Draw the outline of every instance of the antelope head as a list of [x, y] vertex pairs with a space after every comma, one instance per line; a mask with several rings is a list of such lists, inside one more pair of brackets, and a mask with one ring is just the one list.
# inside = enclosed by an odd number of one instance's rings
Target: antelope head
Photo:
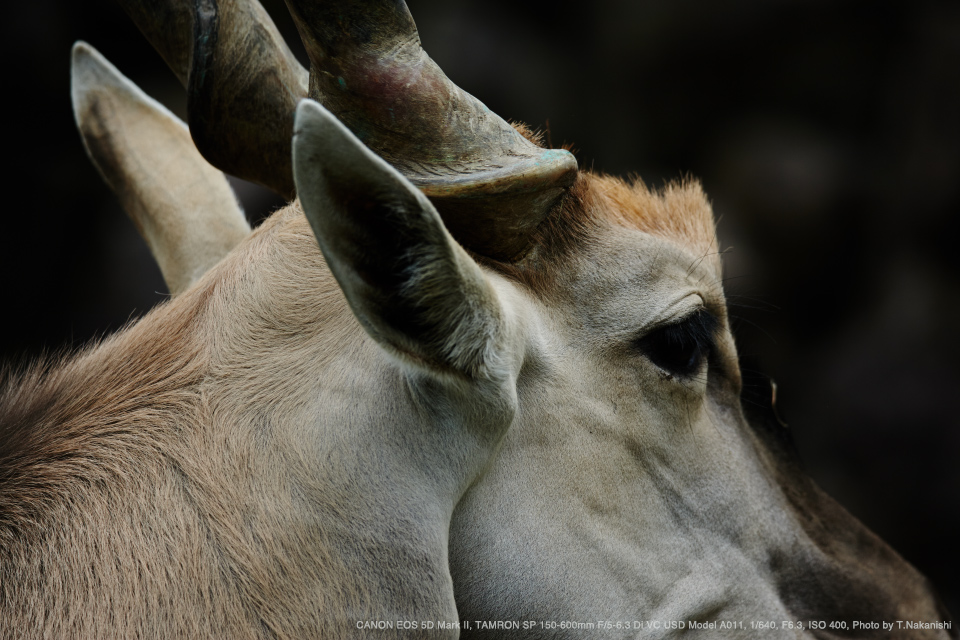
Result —
[[[225, 598], [275, 632], [297, 632], [372, 618], [504, 620], [573, 620], [946, 619], [921, 575], [822, 493], [764, 431], [748, 424], [739, 405], [740, 374], [726, 309], [712, 209], [696, 182], [674, 184], [660, 191], [579, 170], [570, 152], [545, 148], [523, 128], [513, 127], [452, 83], [424, 51], [404, 2], [286, 2], [310, 58], [310, 71], [300, 68], [257, 0], [120, 1], [187, 88], [189, 134], [209, 164], [297, 199], [250, 235], [221, 174], [196, 154], [184, 128], [84, 44], [75, 49], [74, 90], [77, 118], [91, 156], [145, 235], [176, 298], [167, 309], [194, 308], [203, 361], [188, 447], [176, 456], [223, 552], [239, 568]], [[554, 637], [555, 628], [540, 626], [529, 634]]]

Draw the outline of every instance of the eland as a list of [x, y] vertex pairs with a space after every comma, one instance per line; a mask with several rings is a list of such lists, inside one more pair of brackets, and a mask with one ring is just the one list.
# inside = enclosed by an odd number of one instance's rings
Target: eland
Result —
[[[404, 2], [286, 2], [312, 62], [308, 72], [297, 63], [257, 0], [123, 0], [124, 7], [188, 90], [188, 127], [143, 93], [91, 47], [80, 42], [73, 51], [73, 97], [77, 122], [90, 156], [149, 244], [173, 297], [135, 324], [65, 360], [49, 359], [6, 381], [0, 399], [0, 632], [7, 637], [141, 637], [669, 637], [696, 629], [710, 637], [959, 637], [926, 579], [806, 478], [774, 428], [748, 423], [740, 406], [741, 379], [724, 296], [712, 209], [696, 181], [677, 182], [660, 191], [579, 169], [570, 152], [548, 149], [527, 127], [510, 125], [453, 84], [424, 52]], [[292, 201], [251, 232], [221, 171], [258, 182]]]

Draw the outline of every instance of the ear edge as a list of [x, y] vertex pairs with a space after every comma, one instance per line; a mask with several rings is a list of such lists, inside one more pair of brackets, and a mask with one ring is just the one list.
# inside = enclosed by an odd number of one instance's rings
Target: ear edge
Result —
[[395, 169], [361, 143], [336, 117], [314, 101], [302, 100], [297, 109], [294, 140], [294, 173], [302, 208], [329, 265], [357, 318], [374, 340], [406, 360], [429, 369], [456, 373], [469, 378], [490, 377], [503, 321], [502, 308], [482, 270], [452, 238], [426, 196]]

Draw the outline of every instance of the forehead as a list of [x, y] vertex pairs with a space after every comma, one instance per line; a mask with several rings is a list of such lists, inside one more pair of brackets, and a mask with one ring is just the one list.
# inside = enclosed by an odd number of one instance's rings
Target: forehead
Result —
[[621, 332], [630, 334], [647, 327], [673, 322], [687, 316], [698, 308], [705, 307], [719, 317], [725, 316], [721, 279], [708, 260], [667, 238], [631, 227], [610, 225], [597, 231], [596, 242], [589, 244], [570, 264], [570, 268], [557, 283], [560, 287], [565, 316], [577, 326], [612, 338]]
[[675, 243], [687, 251], [709, 262], [719, 272], [720, 263], [712, 208], [699, 183], [692, 180], [670, 183], [660, 190], [650, 190], [639, 178], [630, 183], [615, 177], [586, 174], [578, 195], [584, 215], [612, 226], [638, 230]]
[[585, 174], [574, 189], [572, 203], [568, 203], [553, 231], [555, 238], [561, 238], [561, 257], [547, 269], [553, 276], [546, 281], [555, 285], [561, 296], [573, 296], [565, 302], [580, 308], [609, 306], [619, 300], [646, 307], [662, 308], [684, 297], [699, 295], [707, 306], [722, 306], [721, 265], [711, 208], [698, 183], [691, 182], [669, 185], [659, 192], [648, 190], [642, 182], [627, 183], [615, 178]]

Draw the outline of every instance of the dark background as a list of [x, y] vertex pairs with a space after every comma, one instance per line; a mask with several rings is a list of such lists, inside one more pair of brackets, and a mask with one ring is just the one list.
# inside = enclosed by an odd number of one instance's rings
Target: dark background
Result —
[[[687, 174], [701, 178], [715, 205], [723, 247], [735, 248], [726, 256], [727, 282], [745, 371], [769, 374], [778, 381], [780, 412], [790, 424], [807, 469], [824, 488], [935, 581], [955, 615], [960, 613], [960, 487], [958, 399], [960, 395], [960, 268], [953, 222], [960, 210], [960, 3], [790, 0], [596, 0], [573, 9], [553, 2], [409, 0], [426, 48], [452, 79], [505, 117], [549, 127], [552, 143], [574, 142], [581, 166], [616, 174], [637, 173], [654, 187]], [[34, 0], [7, 4], [2, 25], [5, 191], [0, 246], [4, 291], [0, 360], [11, 361], [110, 332], [164, 298], [165, 286], [145, 246], [85, 157], [69, 103], [69, 50], [74, 39], [88, 40], [145, 90], [184, 117], [185, 93], [123, 12], [107, 0]], [[247, 184], [237, 186], [251, 217], [260, 218], [280, 202]], [[264, 2], [294, 47], [299, 47], [279, 0]]]

